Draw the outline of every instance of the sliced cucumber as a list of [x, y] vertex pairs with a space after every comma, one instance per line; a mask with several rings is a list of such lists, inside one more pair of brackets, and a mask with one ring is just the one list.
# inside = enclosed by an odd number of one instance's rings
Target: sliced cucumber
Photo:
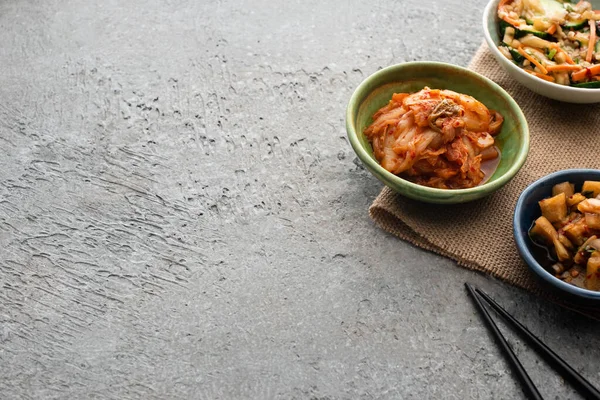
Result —
[[572, 30], [580, 30], [588, 26], [588, 20], [584, 19], [584, 20], [575, 21], [571, 21], [565, 24], [564, 28]]
[[532, 28], [526, 27], [528, 28], [520, 29], [515, 29], [515, 38], [517, 39], [526, 36], [527, 34], [531, 34], [538, 37], [542, 39], [549, 40], [553, 39], [552, 35], [546, 32], [539, 31]]
[[582, 88], [600, 88], [600, 81], [594, 81], [590, 82], [587, 82], [574, 84], [572, 85], [573, 87]]
[[507, 22], [503, 20], [500, 20], [499, 25], [500, 29], [500, 33], [501, 41], [505, 34], [505, 32], [507, 27], [513, 27], [512, 25]]
[[510, 46], [506, 44], [502, 42], [501, 41], [500, 46], [504, 47], [508, 50], [511, 55], [513, 60], [512, 60], [516, 65], [521, 66], [523, 61], [526, 59], [517, 51]]
[[520, 53], [512, 48], [509, 47], [509, 51], [514, 61], [518, 64], [522, 64], [522, 62], [526, 59]]

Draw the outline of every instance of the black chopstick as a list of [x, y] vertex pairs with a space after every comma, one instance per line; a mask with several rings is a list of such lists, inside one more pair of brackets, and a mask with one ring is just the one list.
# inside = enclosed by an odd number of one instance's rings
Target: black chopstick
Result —
[[600, 400], [600, 391], [596, 388], [544, 343], [484, 292], [476, 288], [476, 292], [485, 300], [503, 317], [512, 324], [515, 329], [538, 351], [543, 358], [567, 380], [573, 385], [575, 389], [587, 399]]
[[514, 353], [506, 340], [482, 303], [480, 297], [468, 283], [464, 283], [488, 327], [493, 334], [499, 346], [500, 346], [516, 374], [522, 385], [523, 390], [529, 399], [543, 400], [543, 398], [535, 385]]

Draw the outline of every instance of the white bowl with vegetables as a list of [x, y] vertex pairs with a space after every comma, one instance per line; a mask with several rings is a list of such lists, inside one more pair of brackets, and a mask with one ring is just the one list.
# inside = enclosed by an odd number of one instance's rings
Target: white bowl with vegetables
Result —
[[590, 1], [582, 1], [576, 4], [554, 0], [492, 0], [485, 9], [483, 20], [484, 32], [487, 44], [495, 57], [511, 77], [536, 93], [556, 100], [573, 103], [600, 103], [600, 12], [600, 0]]

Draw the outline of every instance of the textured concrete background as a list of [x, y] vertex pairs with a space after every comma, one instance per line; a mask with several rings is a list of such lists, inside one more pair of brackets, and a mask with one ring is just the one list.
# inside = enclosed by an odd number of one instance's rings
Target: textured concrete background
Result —
[[[404, 243], [374, 227], [366, 210], [382, 186], [358, 164], [344, 135], [344, 108], [353, 89], [370, 73], [395, 62], [431, 59], [466, 65], [482, 40], [479, 20], [485, 2], [473, 0], [371, 1], [236, 1], [148, 0], [91, 2], [87, 0], [5, 0], [0, 2], [0, 389], [1, 399], [239, 399], [521, 398], [522, 393], [464, 292], [463, 281], [470, 281], [488, 291], [592, 381], [600, 381], [599, 325]], [[514, 345], [547, 398], [576, 398], [569, 387], [514, 337]]]

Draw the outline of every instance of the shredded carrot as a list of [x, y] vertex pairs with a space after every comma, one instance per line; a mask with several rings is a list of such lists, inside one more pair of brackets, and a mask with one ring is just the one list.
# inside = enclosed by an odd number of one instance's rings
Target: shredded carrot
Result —
[[547, 31], [546, 31], [548, 34], [553, 35], [557, 30], [557, 24], [552, 24], [550, 28], [549, 27]]
[[503, 20], [515, 27], [518, 28], [521, 26], [521, 22], [517, 20], [511, 18], [507, 15], [505, 15], [501, 17]]
[[587, 62], [591, 62], [593, 57], [594, 49], [596, 41], [596, 24], [595, 20], [590, 19], [589, 21], [590, 29], [590, 35], [588, 47], [586, 56], [586, 60]]
[[546, 66], [547, 71], [549, 72], [570, 71], [578, 71], [583, 68], [582, 67], [577, 65], [561, 64], [563, 65], [552, 65]]
[[522, 23], [518, 20], [511, 18], [507, 12], [502, 8], [509, 2], [513, 0], [501, 0], [498, 6], [498, 14], [502, 20], [503, 20], [517, 28], [519, 28], [521, 24]]
[[555, 81], [554, 77], [547, 75], [541, 74], [534, 71], [527, 70], [523, 70], [537, 77], [550, 82], [554, 82]]
[[547, 69], [539, 62], [525, 51], [521, 45], [517, 50], [520, 54], [528, 60], [538, 68], [539, 68], [541, 72], [545, 75], [548, 73]]
[[577, 64], [575, 62], [567, 52], [561, 49], [565, 57], [567, 63], [573, 65]]
[[600, 74], [600, 64], [587, 68], [585, 68], [572, 74], [571, 77], [573, 81], [580, 81], [586, 78], [586, 77], [590, 77], [590, 78], [599, 74]]

